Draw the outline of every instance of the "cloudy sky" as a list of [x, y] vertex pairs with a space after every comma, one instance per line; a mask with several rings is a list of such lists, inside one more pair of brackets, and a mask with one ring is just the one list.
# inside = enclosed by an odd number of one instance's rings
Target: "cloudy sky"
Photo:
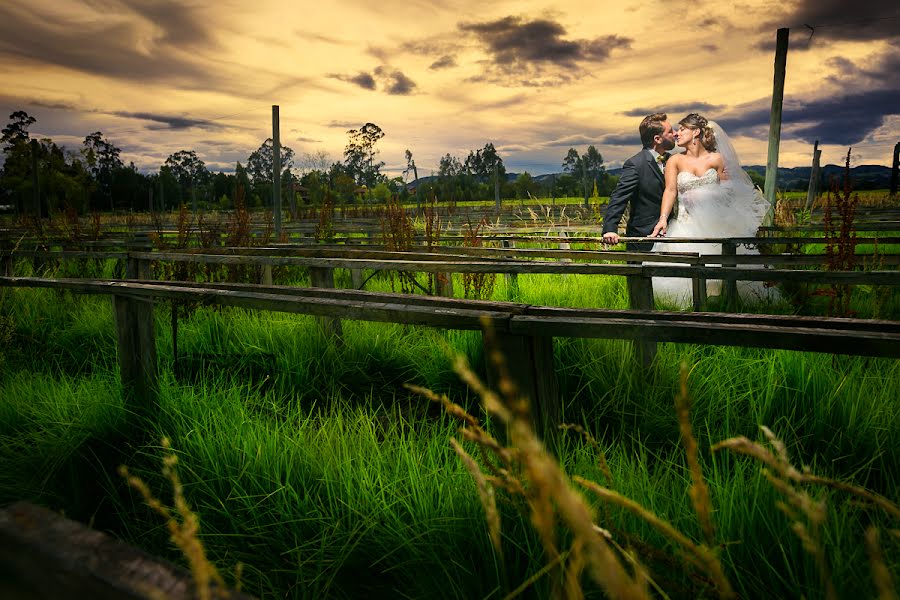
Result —
[[639, 147], [637, 124], [648, 111], [665, 110], [676, 120], [695, 109], [720, 122], [732, 136], [744, 164], [765, 164], [776, 29], [791, 27], [780, 164], [787, 166], [809, 165], [813, 140], [820, 139], [824, 163], [839, 163], [852, 145], [854, 164], [890, 164], [893, 146], [900, 138], [900, 7], [896, 0], [667, 0], [570, 0], [562, 4], [541, 0], [296, 0], [1, 0], [0, 5], [0, 119], [19, 109], [37, 118], [31, 133], [77, 149], [87, 134], [98, 130], [123, 150], [122, 157], [145, 171], [155, 171], [168, 155], [182, 149], [195, 150], [211, 169], [230, 171], [271, 135], [271, 105], [280, 105], [281, 140], [298, 154], [322, 152], [339, 161], [350, 130], [372, 121], [386, 132], [378, 147], [388, 173], [397, 175], [406, 165], [404, 150], [410, 149], [422, 175], [431, 173], [446, 152], [464, 159], [468, 152], [493, 141], [510, 172], [557, 172], [568, 148], [596, 144], [609, 167], [618, 166]]

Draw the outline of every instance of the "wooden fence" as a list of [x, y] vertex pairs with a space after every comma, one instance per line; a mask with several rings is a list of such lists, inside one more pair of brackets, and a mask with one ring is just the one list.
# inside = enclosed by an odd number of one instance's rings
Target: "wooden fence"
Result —
[[[900, 357], [900, 322], [873, 320], [765, 315], [672, 312], [641, 310], [575, 309], [508, 303], [346, 290], [226, 283], [88, 280], [0, 277], [0, 286], [49, 288], [112, 296], [116, 323], [121, 379], [132, 412], [145, 415], [154, 412], [158, 387], [155, 333], [154, 300], [180, 301], [311, 315], [328, 319], [344, 319], [420, 325], [438, 328], [487, 331], [486, 340], [505, 355], [510, 376], [524, 394], [533, 399], [538, 425], [546, 430], [559, 420], [559, 402], [553, 360], [552, 337], [625, 339], [637, 342], [638, 358], [648, 367], [658, 342], [690, 343], [798, 350], [867, 356]], [[489, 382], [496, 382], [500, 374], [489, 368]], [[616, 268], [642, 268], [636, 264]]]

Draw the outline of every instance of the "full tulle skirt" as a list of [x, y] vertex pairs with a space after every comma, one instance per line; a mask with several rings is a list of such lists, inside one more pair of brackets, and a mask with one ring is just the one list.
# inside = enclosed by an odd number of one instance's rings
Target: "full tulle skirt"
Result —
[[[666, 238], [718, 238], [751, 237], [755, 235], [768, 207], [763, 197], [749, 198], [740, 196], [728, 181], [701, 186], [679, 192], [679, 215], [668, 227]], [[652, 282], [654, 297], [659, 301], [680, 308], [690, 307], [693, 303], [693, 287], [691, 278], [653, 277]], [[672, 243], [660, 242], [653, 245], [652, 252], [696, 253], [700, 255], [719, 255], [723, 252], [721, 243]], [[758, 281], [737, 281], [738, 296], [746, 302], [761, 302], [778, 300], [778, 291]], [[722, 280], [707, 280], [707, 296], [721, 295]], [[758, 254], [757, 249], [738, 246], [737, 254]], [[644, 264], [674, 264], [648, 262]], [[719, 266], [711, 261], [710, 266]]]

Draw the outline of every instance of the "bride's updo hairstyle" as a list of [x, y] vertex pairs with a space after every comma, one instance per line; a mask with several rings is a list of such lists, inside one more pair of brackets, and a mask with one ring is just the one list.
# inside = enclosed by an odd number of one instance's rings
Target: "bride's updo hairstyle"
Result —
[[699, 140], [706, 150], [714, 153], [717, 149], [716, 139], [712, 129], [708, 124], [708, 120], [704, 117], [696, 113], [691, 113], [679, 122], [680, 125], [700, 131]]

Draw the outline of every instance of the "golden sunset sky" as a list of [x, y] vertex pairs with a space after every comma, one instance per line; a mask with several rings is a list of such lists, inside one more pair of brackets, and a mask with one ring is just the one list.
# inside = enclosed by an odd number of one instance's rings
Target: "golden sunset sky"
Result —
[[387, 174], [398, 175], [406, 165], [404, 150], [411, 150], [421, 176], [436, 171], [440, 157], [448, 153], [464, 159], [469, 152], [494, 142], [509, 172], [556, 173], [569, 147], [597, 146], [610, 169], [638, 150], [637, 124], [647, 111], [666, 110], [674, 122], [695, 109], [718, 121], [732, 137], [744, 165], [765, 164], [776, 29], [790, 26], [781, 166], [808, 166], [814, 139], [820, 139], [824, 163], [841, 163], [851, 145], [854, 164], [888, 164], [900, 135], [900, 4], [894, 0], [748, 0], [735, 2], [634, 0], [555, 3], [535, 0], [334, 0], [288, 2], [279, 0], [1, 0], [0, 5], [0, 120], [21, 109], [37, 119], [30, 132], [76, 150], [88, 134], [98, 130], [122, 150], [122, 160], [154, 172], [172, 152], [193, 149], [212, 171], [231, 171], [271, 134], [271, 105], [280, 105], [281, 141], [295, 151], [299, 168], [304, 154], [325, 151], [332, 161], [341, 160], [348, 130], [372, 121], [386, 132], [378, 146]]

